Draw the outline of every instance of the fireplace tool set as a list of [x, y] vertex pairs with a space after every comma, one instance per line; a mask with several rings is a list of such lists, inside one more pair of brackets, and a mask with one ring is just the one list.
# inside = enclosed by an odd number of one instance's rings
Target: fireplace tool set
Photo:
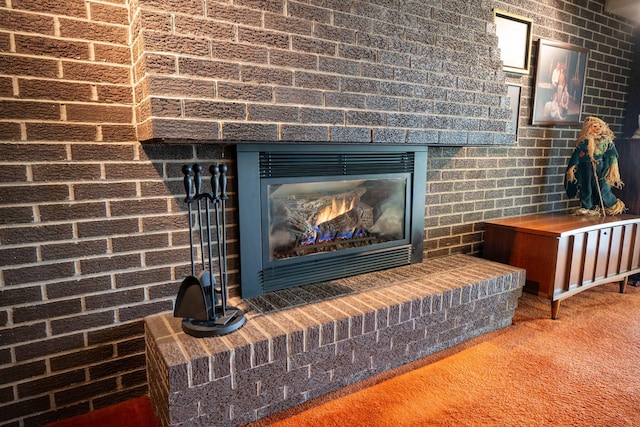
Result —
[[[184, 165], [182, 169], [186, 194], [185, 201], [188, 207], [191, 260], [191, 275], [184, 279], [179, 289], [174, 310], [174, 317], [183, 317], [182, 326], [184, 332], [197, 338], [225, 335], [242, 327], [246, 321], [243, 310], [227, 305], [228, 295], [228, 287], [225, 208], [228, 197], [226, 193], [227, 179], [227, 166], [223, 164], [210, 166], [212, 193], [202, 192], [203, 168], [199, 163], [192, 166]], [[219, 280], [216, 281], [213, 268], [213, 251], [214, 243], [212, 237], [211, 205], [213, 205], [218, 263]], [[202, 271], [196, 276], [197, 243], [199, 246]], [[194, 209], [197, 218], [194, 224]], [[194, 241], [194, 236], [198, 236], [198, 242]]]

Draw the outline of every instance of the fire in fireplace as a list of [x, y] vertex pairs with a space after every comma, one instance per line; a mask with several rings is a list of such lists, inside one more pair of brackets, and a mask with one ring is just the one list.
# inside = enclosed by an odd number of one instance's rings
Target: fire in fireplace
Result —
[[267, 184], [268, 204], [268, 231], [270, 260], [282, 259], [369, 245], [392, 240], [400, 240], [404, 238], [404, 225], [407, 179], [403, 178], [384, 178], [344, 180], [327, 180], [308, 182], [273, 184]]
[[421, 261], [424, 230], [424, 200], [426, 177], [426, 147], [344, 144], [340, 145], [280, 144], [241, 144], [237, 146], [241, 289], [243, 299], [275, 290], [344, 277]]

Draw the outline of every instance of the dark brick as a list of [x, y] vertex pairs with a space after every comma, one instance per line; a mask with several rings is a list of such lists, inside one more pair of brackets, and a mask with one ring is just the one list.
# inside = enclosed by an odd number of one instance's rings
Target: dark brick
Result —
[[88, 331], [87, 334], [88, 345], [95, 345], [120, 341], [124, 338], [129, 339], [133, 337], [144, 337], [145, 327], [144, 321], [141, 318], [136, 321], [125, 324], [120, 324], [115, 326], [94, 331]]
[[53, 36], [55, 31], [54, 15], [45, 14], [24, 13], [18, 5], [17, 5], [11, 9], [0, 10], [0, 21], [3, 22], [3, 29], [10, 31], [18, 31]]
[[47, 335], [46, 330], [46, 323], [36, 323], [30, 325], [14, 327], [0, 330], [0, 342], [4, 343], [4, 345], [11, 345], [22, 342], [44, 338]]
[[43, 320], [51, 318], [80, 313], [82, 310], [82, 302], [80, 299], [68, 300], [45, 303], [45, 304], [32, 305], [24, 307], [13, 307], [13, 319], [15, 323], [31, 322], [38, 320]]
[[317, 109], [309, 108], [300, 108], [300, 119], [302, 123], [310, 123], [340, 125], [345, 124], [345, 113], [341, 110], [332, 110], [316, 108]]
[[359, 127], [330, 127], [330, 140], [333, 142], [362, 142], [366, 143], [371, 142], [371, 130], [367, 128]]
[[295, 52], [287, 50], [274, 50], [270, 52], [269, 60], [270, 64], [277, 66], [283, 66], [300, 69], [309, 70], [317, 70], [318, 66], [318, 59], [316, 55], [300, 52]]
[[59, 374], [48, 375], [45, 377], [22, 383], [17, 386], [18, 394], [20, 398], [30, 397], [36, 395], [50, 392], [85, 382], [87, 379], [83, 368], [74, 370]]
[[205, 77], [209, 78], [213, 76], [218, 78], [222, 78], [228, 80], [235, 80], [239, 81], [240, 77], [240, 68], [239, 64], [233, 62], [217, 61], [205, 60], [193, 58], [179, 58], [178, 63], [178, 67], [181, 75], [192, 75]]
[[21, 128], [19, 123], [10, 123], [4, 122], [0, 124], [0, 139], [4, 141], [18, 141], [22, 139]]
[[304, 126], [286, 125], [282, 125], [281, 128], [282, 141], [328, 141], [329, 139], [328, 128], [321, 126]]
[[[220, 40], [234, 40], [234, 26], [230, 24], [214, 21], [196, 16], [174, 15], [175, 31], [178, 34], [187, 34]], [[156, 15], [153, 23], [149, 22], [146, 28], [152, 29], [151, 26], [152, 25], [166, 33], [171, 32], [170, 22], [165, 24], [165, 15]], [[147, 15], [146, 20], [151, 21], [151, 15]]]
[[130, 90], [127, 91], [128, 87], [116, 86], [112, 86], [104, 84], [100, 85], [96, 85], [97, 101], [101, 102], [112, 103], [132, 103], [132, 95]]
[[124, 322], [133, 320], [159, 313], [165, 311], [173, 310], [173, 299], [169, 300], [153, 302], [146, 304], [142, 304], [124, 308], [119, 308], [118, 313], [119, 319]]
[[113, 182], [109, 183], [74, 184], [74, 190], [75, 200], [100, 200], [118, 198], [128, 198], [135, 197], [137, 194], [135, 182]]
[[123, 216], [164, 213], [167, 213], [167, 205], [165, 200], [159, 199], [152, 199], [148, 200], [111, 201], [109, 204], [112, 217]]
[[23, 76], [40, 77], [50, 79], [56, 79], [58, 74], [57, 60], [51, 59], [45, 59], [33, 57], [17, 56], [3, 56], [3, 73], [10, 75]]
[[101, 218], [106, 216], [106, 207], [104, 202], [98, 202], [94, 203], [80, 203], [66, 204], [44, 205], [40, 206], [41, 219], [44, 221], [58, 221]]
[[0, 307], [8, 307], [14, 305], [28, 303], [33, 303], [41, 301], [43, 299], [41, 287], [39, 286], [31, 286], [33, 287], [9, 288], [3, 288], [0, 291]]
[[71, 38], [79, 34], [91, 34], [91, 40], [109, 43], [123, 45], [123, 46], [127, 44], [127, 27], [111, 25], [107, 25], [97, 22], [93, 22], [78, 20], [60, 19], [60, 32], [62, 37]]
[[[145, 337], [139, 337], [120, 342], [116, 343], [117, 354], [120, 356], [129, 355], [140, 354], [145, 352]], [[144, 362], [142, 365], [143, 366], [147, 365]]]
[[119, 237], [115, 237], [111, 239], [113, 249], [113, 253], [122, 252], [134, 251], [138, 250], [160, 248], [169, 246], [169, 238], [168, 234], [146, 234], [142, 235], [136, 235]]
[[274, 84], [284, 86], [291, 86], [293, 83], [293, 72], [289, 70], [279, 69], [274, 69], [266, 67], [252, 66], [245, 65], [241, 67], [242, 79], [245, 82], [249, 82], [261, 84]]
[[59, 82], [47, 80], [31, 79], [20, 79], [19, 82], [20, 93], [23, 98], [50, 100], [67, 101], [91, 101], [92, 97], [92, 85], [81, 83], [63, 82]]
[[306, 90], [291, 88], [277, 88], [274, 93], [275, 95], [275, 102], [279, 104], [298, 104], [322, 106], [323, 102], [323, 93], [319, 91]]
[[90, 3], [91, 20], [115, 24], [124, 25], [128, 24], [128, 12], [126, 8], [121, 5], [114, 4]]
[[181, 100], [177, 99], [154, 98], [149, 101], [149, 106], [150, 110], [149, 115], [156, 117], [177, 118], [182, 117], [183, 114], [182, 109], [182, 104]]
[[109, 44], [94, 44], [94, 52], [95, 60], [98, 61], [113, 63], [125, 65], [131, 65], [131, 60], [130, 51], [128, 46], [116, 46]]
[[0, 259], [3, 266], [6, 266], [33, 263], [37, 261], [37, 255], [35, 247], [24, 247], [22, 248], [0, 249]]
[[304, 20], [321, 22], [326, 24], [330, 23], [331, 17], [331, 11], [328, 9], [300, 3], [294, 3], [289, 5], [288, 10], [289, 15], [300, 18], [306, 19]]
[[46, 361], [42, 360], [28, 363], [19, 363], [9, 367], [0, 369], [4, 383], [11, 383], [21, 381], [27, 379], [46, 375], [47, 371]]
[[253, 45], [262, 45], [275, 48], [288, 49], [289, 45], [289, 37], [287, 34], [279, 32], [274, 32], [266, 31], [255, 28], [239, 27], [238, 30], [238, 41], [242, 43], [247, 43]]
[[296, 34], [310, 35], [313, 27], [313, 22], [303, 19], [275, 14], [266, 14], [264, 20], [265, 28], [288, 32]]
[[14, 400], [14, 394], [13, 387], [9, 386], [9, 387], [0, 388], [0, 404], [2, 404], [10, 402]]
[[92, 141], [96, 140], [96, 127], [93, 125], [76, 125], [52, 123], [27, 123], [26, 127], [28, 140], [64, 141]]
[[0, 201], [7, 204], [12, 203], [34, 203], [51, 201], [68, 200], [69, 196], [69, 188], [65, 185], [31, 185], [28, 191], [20, 191], [22, 187], [11, 187], [7, 186], [0, 188]]
[[38, 37], [18, 34], [15, 36], [16, 52], [21, 54], [34, 55], [55, 56], [60, 58], [64, 58], [82, 60], [90, 60], [89, 43], [42, 37]]
[[[3, 406], [3, 411], [0, 412], [0, 422], [4, 422], [10, 420], [27, 416], [36, 413], [45, 411], [50, 409], [50, 403], [48, 395], [31, 399], [24, 399], [8, 405]], [[4, 424], [9, 426], [12, 424]], [[17, 427], [17, 423], [13, 425]]]
[[146, 253], [145, 260], [147, 266], [154, 266], [166, 264], [171, 264], [176, 262], [176, 260], [188, 260], [190, 255], [190, 248], [180, 248], [178, 249], [168, 249], [155, 251]]
[[290, 107], [257, 104], [248, 106], [248, 117], [250, 121], [265, 122], [263, 121], [272, 122], [293, 122], [295, 123], [300, 121], [300, 109], [296, 107]]
[[60, 356], [52, 357], [50, 361], [52, 371], [56, 371], [67, 370], [79, 366], [84, 366], [101, 362], [113, 359], [114, 355], [114, 349], [113, 345], [103, 345], [94, 348], [84, 349]]
[[265, 124], [250, 124], [228, 123], [224, 123], [222, 127], [222, 139], [227, 141], [231, 140], [236, 141], [263, 141], [267, 140], [274, 141], [278, 140], [278, 127], [274, 124], [269, 125]]
[[101, 276], [99, 277], [85, 278], [83, 279], [53, 283], [46, 285], [46, 290], [48, 298], [61, 298], [79, 295], [87, 295], [96, 292], [103, 292], [111, 289], [111, 278], [108, 276]]
[[16, 360], [20, 362], [38, 358], [41, 357], [61, 353], [84, 347], [84, 340], [82, 334], [77, 334], [54, 338], [40, 339], [39, 341], [18, 346], [15, 348]]
[[121, 374], [121, 382], [123, 387], [127, 388], [135, 386], [141, 386], [147, 388], [147, 373], [143, 363], [143, 368], [129, 373]]
[[66, 160], [67, 156], [65, 146], [61, 144], [48, 144], [26, 143], [22, 143], [18, 144], [0, 144], [0, 157], [8, 162], [21, 162], [28, 161], [30, 162], [45, 161], [49, 162], [54, 161]]
[[182, 215], [167, 216], [163, 216], [149, 217], [143, 218], [142, 223], [144, 233], [145, 232], [161, 231], [172, 230], [178, 230], [185, 226], [184, 225], [188, 223], [185, 217], [181, 214]]
[[115, 292], [111, 292], [107, 295], [98, 295], [88, 296], [85, 298], [87, 310], [94, 310], [131, 304], [143, 301], [145, 297], [143, 288], [136, 288], [127, 290]]
[[106, 271], [111, 271], [124, 270], [141, 267], [141, 260], [139, 254], [128, 254], [124, 255], [114, 255], [80, 260], [80, 269], [83, 274], [97, 274]]
[[124, 85], [129, 83], [128, 67], [124, 66], [117, 66], [105, 64], [97, 64], [74, 62], [68, 62], [64, 64], [64, 70], [65, 78], [71, 80], [85, 81], [97, 83], [102, 83]]
[[78, 237], [82, 238], [117, 235], [122, 234], [132, 234], [138, 232], [138, 223], [136, 219], [118, 219], [116, 220], [95, 221], [79, 223], [77, 226], [78, 228]]
[[244, 120], [246, 115], [246, 105], [242, 103], [232, 102], [221, 102], [193, 100], [186, 100], [184, 103], [184, 111], [185, 117], [198, 118], [204, 118], [220, 120]]
[[95, 313], [87, 314], [59, 319], [55, 319], [51, 320], [51, 330], [54, 335], [76, 331], [81, 331], [97, 327], [105, 326], [113, 324], [115, 321], [114, 311], [104, 311]]
[[82, 401], [87, 400], [87, 396], [103, 395], [107, 393], [117, 391], [117, 382], [116, 378], [109, 378], [104, 380], [87, 383], [83, 385], [75, 387], [70, 387], [63, 389], [58, 389], [63, 391], [54, 392], [54, 398], [56, 405], [63, 406]]
[[[107, 377], [112, 377], [121, 373], [138, 369], [146, 365], [145, 353], [140, 354], [127, 357], [121, 357], [116, 360], [107, 361], [106, 363], [95, 364], [89, 368], [89, 376], [90, 380], [95, 380]], [[106, 362], [107, 358], [102, 359]]]
[[171, 279], [171, 269], [166, 267], [164, 268], [145, 268], [144, 270], [130, 273], [120, 273], [115, 275], [117, 288], [124, 288], [143, 285], [150, 283], [163, 282]]
[[4, 276], [5, 284], [9, 286], [40, 282], [44, 280], [52, 280], [72, 277], [75, 273], [73, 262], [58, 262], [60, 263], [36, 265], [22, 268], [10, 269], [4, 271]]
[[34, 243], [46, 242], [54, 240], [69, 240], [73, 238], [73, 231], [71, 226], [67, 224], [63, 224], [61, 225], [45, 225], [34, 228], [22, 227], [17, 228], [0, 230], [0, 239], [4, 245], [8, 245]]
[[104, 106], [92, 104], [70, 104], [66, 106], [67, 121], [75, 122], [118, 123], [132, 123], [132, 110], [130, 107], [108, 106]]

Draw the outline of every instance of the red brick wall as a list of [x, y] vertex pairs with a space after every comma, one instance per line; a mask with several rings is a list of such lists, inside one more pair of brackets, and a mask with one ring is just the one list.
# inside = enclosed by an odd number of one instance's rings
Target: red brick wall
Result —
[[[170, 28], [193, 28], [198, 2], [175, 2], [176, 13], [168, 14], [154, 3], [145, 2], [145, 13], [131, 13], [126, 2], [13, 0], [0, 8], [0, 426], [38, 425], [146, 393], [142, 317], [172, 308], [178, 285], [188, 271], [186, 220], [180, 169], [183, 163], [232, 161], [233, 147], [212, 143], [224, 133], [202, 140], [217, 125], [209, 120], [220, 105], [190, 94], [208, 90], [225, 99], [241, 92], [241, 104], [264, 119], [253, 123], [223, 122], [241, 139], [283, 139], [332, 134], [344, 140], [359, 141], [372, 135], [370, 124], [388, 104], [375, 104], [378, 112], [362, 114], [361, 125], [338, 127], [324, 123], [296, 123], [285, 126], [268, 120], [294, 109], [320, 115], [317, 85], [332, 84], [330, 72], [320, 84], [317, 75], [298, 73], [297, 78], [307, 77], [304, 86], [286, 85], [258, 84], [258, 73], [251, 82], [213, 80], [198, 56], [152, 53], [139, 36], [141, 28], [162, 34], [155, 42], [165, 47]], [[494, 147], [436, 146], [429, 151], [425, 255], [434, 256], [458, 252], [477, 253], [482, 245], [482, 221], [490, 218], [564, 209], [571, 205], [562, 189], [562, 174], [576, 134], [577, 127], [535, 127], [527, 124], [534, 76], [502, 76], [523, 85], [519, 142]], [[496, 1], [497, 7], [534, 19], [534, 35], [583, 46], [591, 49], [584, 112], [602, 117], [618, 132], [623, 121], [630, 64], [633, 26], [603, 12], [603, 1], [523, 2], [521, 7]], [[271, 26], [247, 53], [264, 51], [264, 43], [276, 44], [284, 22], [294, 33], [290, 40], [302, 40], [298, 31], [334, 29], [322, 23], [325, 3], [340, 11], [351, 2], [287, 1], [287, 18], [276, 15], [285, 2], [237, 0], [230, 2], [208, 2], [210, 19], [198, 31], [251, 47], [260, 21], [269, 15]], [[486, 46], [491, 46], [491, 5], [456, 1], [446, 2], [446, 11], [427, 17], [439, 30], [427, 27], [424, 37], [468, 38], [446, 23], [466, 11]], [[362, 94], [325, 91], [325, 102], [344, 112], [362, 103]], [[149, 134], [200, 139], [199, 144], [140, 144], [135, 126]], [[295, 42], [301, 52], [272, 48], [283, 56], [269, 58], [285, 70], [288, 63], [304, 64], [311, 54]], [[465, 115], [441, 125], [447, 143], [456, 144], [460, 128], [476, 119]], [[408, 128], [378, 128], [379, 141], [407, 141]], [[183, 121], [156, 124], [146, 110], [169, 117], [191, 111], [187, 136]], [[230, 227], [231, 284], [235, 286], [235, 230]], [[172, 75], [178, 57], [194, 71], [188, 77]], [[468, 59], [480, 63], [491, 57], [489, 47]], [[355, 2], [386, 10], [387, 1]], [[307, 99], [307, 107], [284, 106], [301, 98]], [[376, 17], [353, 19], [353, 27]], [[272, 99], [278, 108], [264, 108], [267, 99]], [[384, 70], [369, 63], [366, 72]], [[228, 214], [230, 225], [235, 217], [233, 204]], [[246, 72], [259, 70], [241, 62]], [[436, 91], [440, 82], [423, 87]], [[390, 100], [370, 97], [367, 102]], [[387, 61], [390, 67], [402, 58]], [[443, 79], [452, 73], [443, 68]], [[176, 39], [182, 46], [185, 34]], [[389, 28], [402, 28], [402, 21]]]

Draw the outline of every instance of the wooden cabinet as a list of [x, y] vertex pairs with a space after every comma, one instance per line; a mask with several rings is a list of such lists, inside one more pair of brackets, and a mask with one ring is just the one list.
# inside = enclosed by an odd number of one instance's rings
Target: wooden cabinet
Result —
[[565, 213], [551, 213], [502, 219], [485, 223], [483, 258], [523, 268], [526, 272], [525, 290], [550, 299], [552, 318], [557, 318], [560, 301], [586, 289], [605, 283], [621, 281], [620, 291], [624, 292], [629, 275], [640, 273], [640, 216], [624, 215], [602, 217], [576, 216]]
[[619, 154], [619, 164], [621, 179], [625, 184], [621, 190], [615, 189], [613, 190], [617, 197], [621, 199], [627, 207], [626, 213], [636, 215], [640, 215], [640, 139], [623, 139], [621, 140], [616, 140], [615, 144]]

